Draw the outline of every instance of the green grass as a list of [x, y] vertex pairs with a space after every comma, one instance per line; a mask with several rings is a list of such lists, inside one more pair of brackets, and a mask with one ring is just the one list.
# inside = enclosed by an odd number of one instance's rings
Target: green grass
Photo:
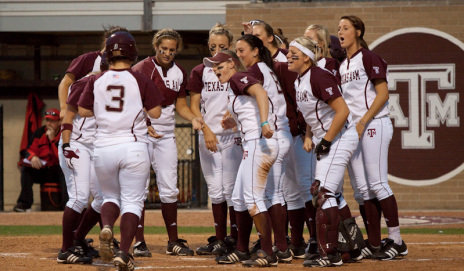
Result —
[[[54, 225], [52, 226], [31, 226], [27, 225], [9, 226], [0, 226], [0, 236], [11, 236], [34, 235], [47, 235], [62, 234], [61, 226]], [[464, 228], [433, 228], [435, 229], [427, 228], [401, 228], [401, 234], [439, 234], [460, 235], [464, 234]], [[179, 227], [178, 232], [182, 234], [214, 234], [214, 227], [202, 227], [196, 226], [194, 227]], [[165, 227], [159, 226], [149, 226], [145, 228], [145, 234], [166, 234]], [[91, 230], [91, 234], [97, 234], [100, 230], [96, 227]], [[119, 227], [115, 227], [114, 230], [115, 235], [119, 233]], [[387, 234], [387, 229], [382, 229], [382, 234]], [[362, 233], [366, 234], [364, 228]], [[307, 234], [307, 230], [305, 230], [305, 234]]]

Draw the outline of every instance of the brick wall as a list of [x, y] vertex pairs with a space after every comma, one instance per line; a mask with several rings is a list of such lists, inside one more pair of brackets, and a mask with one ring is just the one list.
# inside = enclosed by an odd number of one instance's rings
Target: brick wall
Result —
[[[303, 34], [307, 26], [311, 24], [321, 24], [326, 26], [331, 34], [336, 35], [339, 18], [344, 15], [356, 15], [363, 19], [366, 26], [365, 40], [369, 44], [381, 36], [397, 29], [408, 27], [424, 27], [436, 29], [449, 34], [464, 42], [464, 1], [384, 1], [362, 2], [315, 2], [309, 3], [295, 2], [259, 4], [227, 5], [226, 22], [237, 38], [242, 30], [241, 23], [253, 19], [261, 19], [272, 25], [274, 29], [281, 28], [290, 41]], [[408, 186], [389, 182], [396, 196], [400, 209], [464, 209], [464, 171], [451, 179], [436, 185], [418, 187]], [[356, 210], [348, 177], [345, 177], [345, 195], [350, 205]], [[462, 102], [458, 106], [458, 110], [463, 110]]]

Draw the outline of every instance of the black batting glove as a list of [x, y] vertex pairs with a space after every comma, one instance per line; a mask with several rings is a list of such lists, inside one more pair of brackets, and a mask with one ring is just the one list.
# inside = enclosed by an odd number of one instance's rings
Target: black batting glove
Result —
[[327, 154], [330, 152], [330, 148], [332, 143], [331, 142], [326, 140], [323, 138], [317, 145], [315, 149], [316, 156], [317, 160], [320, 160], [322, 154], [323, 155]]

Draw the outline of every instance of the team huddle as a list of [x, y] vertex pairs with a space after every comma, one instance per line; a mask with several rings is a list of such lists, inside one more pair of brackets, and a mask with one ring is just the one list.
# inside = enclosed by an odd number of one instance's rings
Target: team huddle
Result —
[[[152, 43], [155, 54], [137, 63], [136, 41], [125, 28], [113, 27], [105, 32], [105, 43], [102, 50], [81, 55], [70, 64], [59, 87], [59, 96], [62, 118], [62, 136], [59, 150], [60, 164], [65, 175], [69, 197], [63, 216], [63, 241], [57, 259], [59, 263], [91, 263], [94, 257], [113, 262], [119, 270], [135, 270], [134, 257], [152, 257], [144, 238], [144, 203], [148, 194], [150, 165], [154, 170], [160, 195], [162, 214], [168, 235], [167, 255], [194, 256], [194, 251], [177, 234], [177, 154], [175, 132], [175, 112], [192, 123], [193, 128], [199, 131], [199, 152], [202, 171], [206, 181], [214, 219], [215, 235], [207, 239], [208, 243], [196, 249], [197, 255], [215, 255], [217, 264], [241, 263], [249, 267], [267, 267], [290, 262], [295, 258], [304, 259], [303, 265], [307, 267], [325, 267], [360, 261], [364, 258], [387, 260], [408, 255], [407, 247], [401, 237], [396, 199], [388, 184], [388, 149], [393, 132], [388, 110], [387, 63], [369, 49], [363, 38], [365, 29], [363, 21], [355, 16], [342, 16], [338, 24], [338, 38], [329, 35], [325, 27], [311, 24], [302, 35], [289, 43], [266, 22], [258, 20], [243, 23], [244, 31], [234, 44], [232, 33], [221, 24], [216, 24], [209, 32], [208, 47], [211, 54], [188, 75], [174, 60], [182, 45], [182, 37], [173, 29], [161, 29], [154, 35]], [[365, 241], [343, 196], [344, 173], [346, 168], [367, 232]], [[86, 236], [96, 223], [100, 224], [99, 251], [94, 250]], [[381, 240], [381, 217], [383, 213], [388, 229], [388, 238]], [[120, 215], [120, 242], [113, 236], [113, 226]], [[250, 248], [250, 236], [254, 224], [260, 238]], [[303, 234], [305, 223], [311, 237], [306, 243]], [[230, 220], [230, 233], [226, 232], [228, 215]], [[94, 200], [88, 206], [90, 194]], [[190, 93], [190, 106], [186, 101]]]

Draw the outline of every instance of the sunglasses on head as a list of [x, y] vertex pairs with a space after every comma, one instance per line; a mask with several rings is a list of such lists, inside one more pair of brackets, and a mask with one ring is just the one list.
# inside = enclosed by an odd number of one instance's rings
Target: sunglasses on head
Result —
[[58, 114], [56, 112], [52, 111], [49, 111], [45, 112], [46, 117], [48, 115], [53, 116], [57, 116]]
[[250, 20], [249, 22], [252, 26], [256, 24], [262, 23], [265, 21], [259, 20]]

